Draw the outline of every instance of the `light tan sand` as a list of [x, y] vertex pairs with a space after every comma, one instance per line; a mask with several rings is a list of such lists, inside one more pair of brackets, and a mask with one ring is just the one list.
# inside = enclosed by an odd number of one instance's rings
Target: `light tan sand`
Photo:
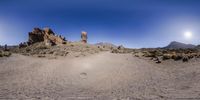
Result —
[[13, 100], [17, 99], [24, 100], [89, 100], [183, 100], [188, 100], [192, 98], [192, 100], [200, 100], [200, 61], [194, 59], [186, 63], [170, 61], [167, 61], [160, 64], [156, 64], [151, 61], [138, 58], [135, 57], [130, 54], [114, 54], [107, 52], [104, 52], [96, 54], [90, 56], [74, 58], [66, 57], [64, 58], [52, 59], [31, 57], [15, 54], [8, 58], [0, 58], [0, 99], [8, 99]]

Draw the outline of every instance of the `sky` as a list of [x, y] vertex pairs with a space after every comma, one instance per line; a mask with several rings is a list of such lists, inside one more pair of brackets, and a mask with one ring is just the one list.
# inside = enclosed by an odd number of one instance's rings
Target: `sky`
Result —
[[[32, 31], [34, 27], [44, 28], [45, 27], [49, 27], [56, 33], [65, 36], [67, 40], [72, 41], [79, 41], [81, 31], [85, 31], [88, 32], [88, 42], [92, 44], [100, 42], [109, 42], [118, 45], [124, 45], [125, 47], [136, 48], [158, 47], [162, 47], [168, 45], [172, 41], [177, 41], [189, 44], [193, 44], [197, 45], [200, 44], [200, 0], [0, 0], [0, 44], [2, 45], [7, 44], [11, 45], [15, 45], [28, 40], [28, 32]], [[191, 33], [189, 38], [185, 33]]]

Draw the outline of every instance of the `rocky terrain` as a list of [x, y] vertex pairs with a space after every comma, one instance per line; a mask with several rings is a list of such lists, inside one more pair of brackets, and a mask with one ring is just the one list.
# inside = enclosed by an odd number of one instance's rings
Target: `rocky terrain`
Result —
[[200, 100], [200, 78], [200, 51], [199, 46], [193, 47], [177, 42], [173, 42], [167, 46], [171, 48], [147, 48], [137, 49], [127, 48], [122, 45], [118, 46], [108, 43], [87, 44], [87, 33], [82, 33], [80, 41], [76, 42], [71, 42], [67, 40], [62, 36], [56, 35], [51, 29], [47, 28], [42, 29], [38, 28], [34, 28], [32, 32], [29, 32], [27, 42], [22, 43], [17, 46], [9, 47], [6, 45], [0, 49], [0, 100], [76, 100], [191, 100]]
[[190, 44], [186, 44], [174, 41], [172, 42], [167, 46], [163, 48], [156, 48], [146, 49], [148, 48], [144, 49], [140, 49], [139, 52], [134, 52], [134, 55], [137, 57], [143, 56], [145, 57], [149, 57], [149, 58], [157, 63], [161, 63], [163, 61], [170, 60], [172, 59], [173, 61], [177, 61], [181, 60], [183, 62], [187, 62], [191, 59], [196, 59], [200, 58], [200, 50], [197, 46]]
[[19, 47], [14, 48], [10, 49], [13, 53], [16, 53], [28, 56], [44, 57], [49, 58], [55, 58], [61, 56], [66, 56], [75, 57], [84, 56], [96, 53], [103, 51], [107, 51], [111, 49], [110, 47], [109, 49], [106, 47], [93, 45], [91, 44], [87, 44], [86, 41], [81, 40], [80, 42], [72, 42], [65, 40], [65, 38], [59, 35], [57, 35], [49, 28], [39, 29], [41, 28], [34, 28], [32, 32], [29, 32], [28, 37], [29, 38], [28, 41], [23, 43], [19, 44]]
[[23, 55], [29, 56], [46, 57], [50, 57], [67, 56], [73, 56], [77, 57], [80, 56], [84, 56], [100, 52], [100, 51], [104, 51], [103, 49], [99, 48], [96, 46], [88, 44], [84, 44], [80, 42], [66, 43], [68, 44], [62, 45], [48, 46], [43, 42], [38, 42], [40, 43], [36, 43], [30, 46], [25, 47], [21, 48], [18, 48], [12, 49], [12, 52], [17, 53], [19, 53]]
[[196, 59], [200, 58], [200, 50], [199, 46], [195, 46], [190, 44], [186, 44], [177, 42], [171, 42], [169, 45], [163, 48], [146, 48], [138, 49], [124, 48], [123, 46], [119, 46], [116, 48], [111, 50], [112, 53], [117, 53], [122, 54], [127, 53], [125, 54], [129, 53], [135, 56], [135, 57], [144, 58], [144, 59], [148, 58], [153, 61], [157, 63], [162, 63], [164, 61], [169, 60], [178, 61], [187, 62], [192, 59]]
[[110, 43], [101, 42], [93, 45], [87, 43], [87, 32], [82, 32], [81, 34], [81, 38], [80, 42], [71, 42], [64, 39], [66, 38], [60, 35], [56, 35], [50, 28], [39, 29], [41, 28], [34, 28], [33, 31], [28, 33], [28, 41], [23, 43], [19, 44], [19, 47], [16, 47], [9, 50], [13, 52], [14, 53], [19, 53], [28, 56], [44, 57], [49, 58], [55, 58], [59, 56], [66, 56], [75, 57], [84, 56], [105, 51], [109, 51], [112, 53], [117, 53], [121, 54], [126, 53], [130, 53], [136, 57], [148, 57], [153, 61], [157, 63], [161, 63], [163, 61], [172, 59], [175, 61], [181, 60], [184, 62], [189, 62], [187, 61], [193, 58], [200, 58], [200, 54], [198, 46], [193, 45], [189, 44], [186, 44], [174, 41], [169, 44], [168, 46], [161, 48], [148, 48], [138, 49], [126, 48], [121, 45], [119, 46], [114, 45]]
[[179, 99], [188, 100], [198, 100], [200, 97], [200, 86], [199, 82], [200, 72], [199, 63], [200, 65], [200, 59], [192, 59], [187, 63], [183, 63], [180, 61], [176, 61], [168, 60], [159, 64], [157, 64], [148, 59], [138, 58], [129, 53], [127, 54], [119, 54], [107, 52], [94, 53], [96, 54], [83, 57], [68, 57], [53, 59], [47, 59], [39, 58], [31, 56], [26, 56], [15, 54], [8, 58], [0, 58], [0, 99], [7, 100], [50, 100], [181, 100]]

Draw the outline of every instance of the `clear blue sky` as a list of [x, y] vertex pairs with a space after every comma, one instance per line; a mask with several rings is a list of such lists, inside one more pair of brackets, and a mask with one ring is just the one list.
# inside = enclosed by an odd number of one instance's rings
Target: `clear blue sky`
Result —
[[[144, 47], [161, 47], [166, 45], [172, 41], [178, 41], [186, 43], [200, 44], [200, 0], [0, 0], [0, 44], [18, 44], [21, 42], [27, 41], [28, 37], [28, 32], [32, 31], [33, 27], [48, 27], [52, 28], [55, 32], [64, 36], [69, 40], [74, 41], [80, 40], [80, 32], [83, 30], [88, 32], [89, 41], [90, 43], [105, 42], [110, 42], [119, 45], [121, 44], [127, 47], [137, 48]], [[183, 34], [187, 31], [192, 32], [193, 36], [191, 39], [186, 39]]]

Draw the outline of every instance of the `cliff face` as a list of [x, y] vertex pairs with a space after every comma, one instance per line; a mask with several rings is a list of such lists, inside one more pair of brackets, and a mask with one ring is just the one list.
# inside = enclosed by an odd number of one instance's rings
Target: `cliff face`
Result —
[[28, 43], [29, 45], [39, 42], [45, 42], [45, 44], [50, 45], [54, 45], [65, 44], [66, 42], [65, 38], [61, 36], [56, 36], [54, 32], [49, 28], [39, 29], [41, 28], [34, 28], [32, 32], [29, 32], [29, 36]]

